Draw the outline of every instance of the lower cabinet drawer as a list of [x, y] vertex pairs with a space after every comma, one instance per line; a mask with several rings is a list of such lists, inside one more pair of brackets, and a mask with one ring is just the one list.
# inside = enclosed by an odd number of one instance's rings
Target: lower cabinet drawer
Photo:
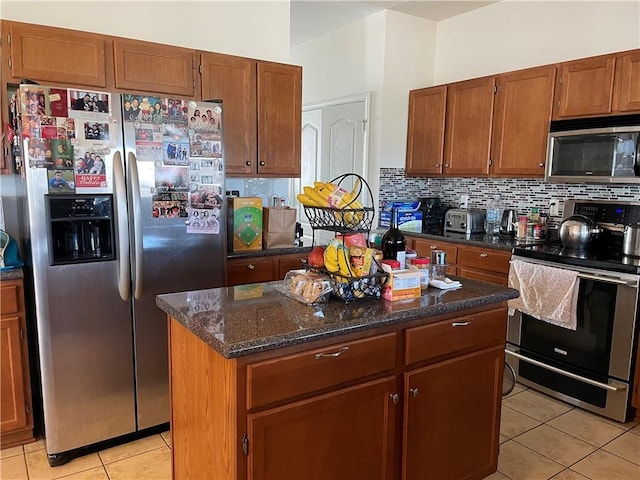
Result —
[[8, 314], [17, 313], [19, 310], [18, 287], [14, 285], [10, 285], [6, 286], [2, 286], [0, 289], [0, 313], [4, 314]]
[[462, 250], [461, 260], [459, 261], [459, 265], [496, 273], [508, 274], [510, 265], [511, 253], [491, 249], [476, 247], [469, 247], [465, 246]]
[[490, 273], [464, 268], [460, 268], [460, 276], [466, 278], [489, 282], [492, 283], [504, 286], [508, 286], [508, 276], [505, 274], [503, 275], [495, 273]]
[[365, 339], [343, 343], [247, 365], [247, 408], [251, 409], [348, 382], [362, 379], [376, 374], [394, 371], [396, 358], [396, 332]]
[[244, 259], [241, 261], [228, 261], [227, 268], [227, 286], [237, 285], [251, 283], [272, 281], [274, 274], [273, 260], [270, 258], [262, 259]]
[[469, 351], [505, 343], [506, 333], [507, 307], [460, 317], [432, 324], [417, 327], [406, 330], [405, 361], [407, 365], [465, 351]]

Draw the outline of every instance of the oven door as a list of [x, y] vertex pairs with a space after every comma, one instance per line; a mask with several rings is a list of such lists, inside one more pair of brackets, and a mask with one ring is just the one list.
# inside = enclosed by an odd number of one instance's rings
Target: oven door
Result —
[[[621, 421], [626, 419], [629, 401], [638, 296], [638, 276], [562, 265], [563, 268], [571, 268], [578, 271], [579, 289], [576, 308], [577, 318], [577, 327], [575, 331], [554, 325], [517, 311], [509, 317], [507, 336], [507, 360], [516, 372], [519, 381], [568, 402]], [[556, 264], [517, 257], [521, 260], [558, 267]]]

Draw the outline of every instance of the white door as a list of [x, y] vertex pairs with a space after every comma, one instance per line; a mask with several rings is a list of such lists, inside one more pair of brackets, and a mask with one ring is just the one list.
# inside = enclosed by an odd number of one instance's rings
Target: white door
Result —
[[[355, 173], [366, 178], [369, 101], [369, 94], [305, 106], [303, 110], [302, 129], [302, 164], [300, 181], [293, 182], [295, 193], [299, 193], [304, 185], [312, 185], [315, 180], [326, 182], [348, 173]], [[326, 244], [333, 236], [333, 232], [315, 231], [315, 239], [301, 206], [300, 208], [300, 220], [305, 234], [304, 245], [311, 245], [312, 241], [319, 245]], [[367, 189], [365, 195], [359, 199], [365, 205], [372, 206]], [[352, 186], [352, 182], [347, 180], [340, 184], [349, 190]]]

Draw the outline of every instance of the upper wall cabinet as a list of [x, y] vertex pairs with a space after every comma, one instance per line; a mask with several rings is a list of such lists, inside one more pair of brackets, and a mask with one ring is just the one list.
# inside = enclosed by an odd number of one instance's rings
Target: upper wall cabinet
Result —
[[114, 48], [115, 87], [119, 89], [130, 90], [135, 90], [190, 97], [194, 97], [196, 78], [195, 72], [196, 58], [196, 51], [188, 49], [146, 42], [116, 38], [113, 42]]
[[70, 30], [11, 22], [3, 22], [3, 32], [6, 40], [8, 77], [19, 80], [26, 79], [42, 82], [60, 83], [100, 87], [108, 86], [106, 70], [106, 58], [111, 46], [111, 40], [104, 36]]
[[302, 117], [302, 68], [297, 66], [266, 62], [257, 62], [257, 108], [258, 130], [258, 174], [266, 176], [293, 177], [299, 177], [301, 172], [301, 139]]
[[302, 69], [298, 66], [267, 62], [232, 56], [206, 53], [202, 55], [202, 97], [206, 100], [219, 99], [223, 101], [224, 119], [226, 174], [230, 176], [255, 177], [300, 177], [302, 91]]
[[446, 115], [445, 157], [444, 173], [448, 175], [463, 176], [483, 176], [489, 174], [489, 163], [495, 82], [495, 77], [486, 77], [452, 84], [448, 85]]
[[528, 69], [497, 76], [496, 81], [497, 89], [494, 110], [491, 156], [492, 160], [491, 173], [501, 176], [511, 176], [540, 177], [544, 176], [546, 157], [547, 139], [551, 114], [556, 70], [554, 66]]
[[410, 91], [409, 100], [406, 169], [406, 175], [440, 175], [443, 170], [446, 102], [447, 86], [439, 86]]
[[621, 113], [636, 112], [640, 111], [640, 50], [635, 51], [622, 54], [616, 58], [616, 80], [614, 88], [614, 108]]
[[554, 119], [559, 119], [575, 117], [633, 113], [640, 111], [640, 50], [636, 50], [563, 63], [558, 66], [557, 82], [555, 100]]
[[209, 53], [202, 53], [202, 99], [207, 100], [221, 99], [223, 103], [224, 149], [226, 175], [252, 176], [257, 173], [256, 83], [256, 61], [251, 59], [226, 55]]

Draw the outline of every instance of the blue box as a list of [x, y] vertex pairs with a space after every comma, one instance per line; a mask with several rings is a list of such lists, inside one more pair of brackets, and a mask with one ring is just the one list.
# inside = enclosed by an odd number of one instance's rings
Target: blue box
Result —
[[420, 208], [420, 201], [390, 201], [384, 203], [381, 211], [379, 224], [381, 228], [389, 228], [391, 217], [391, 209], [396, 207], [397, 218], [397, 222], [399, 230], [421, 233], [422, 229], [423, 212]]

